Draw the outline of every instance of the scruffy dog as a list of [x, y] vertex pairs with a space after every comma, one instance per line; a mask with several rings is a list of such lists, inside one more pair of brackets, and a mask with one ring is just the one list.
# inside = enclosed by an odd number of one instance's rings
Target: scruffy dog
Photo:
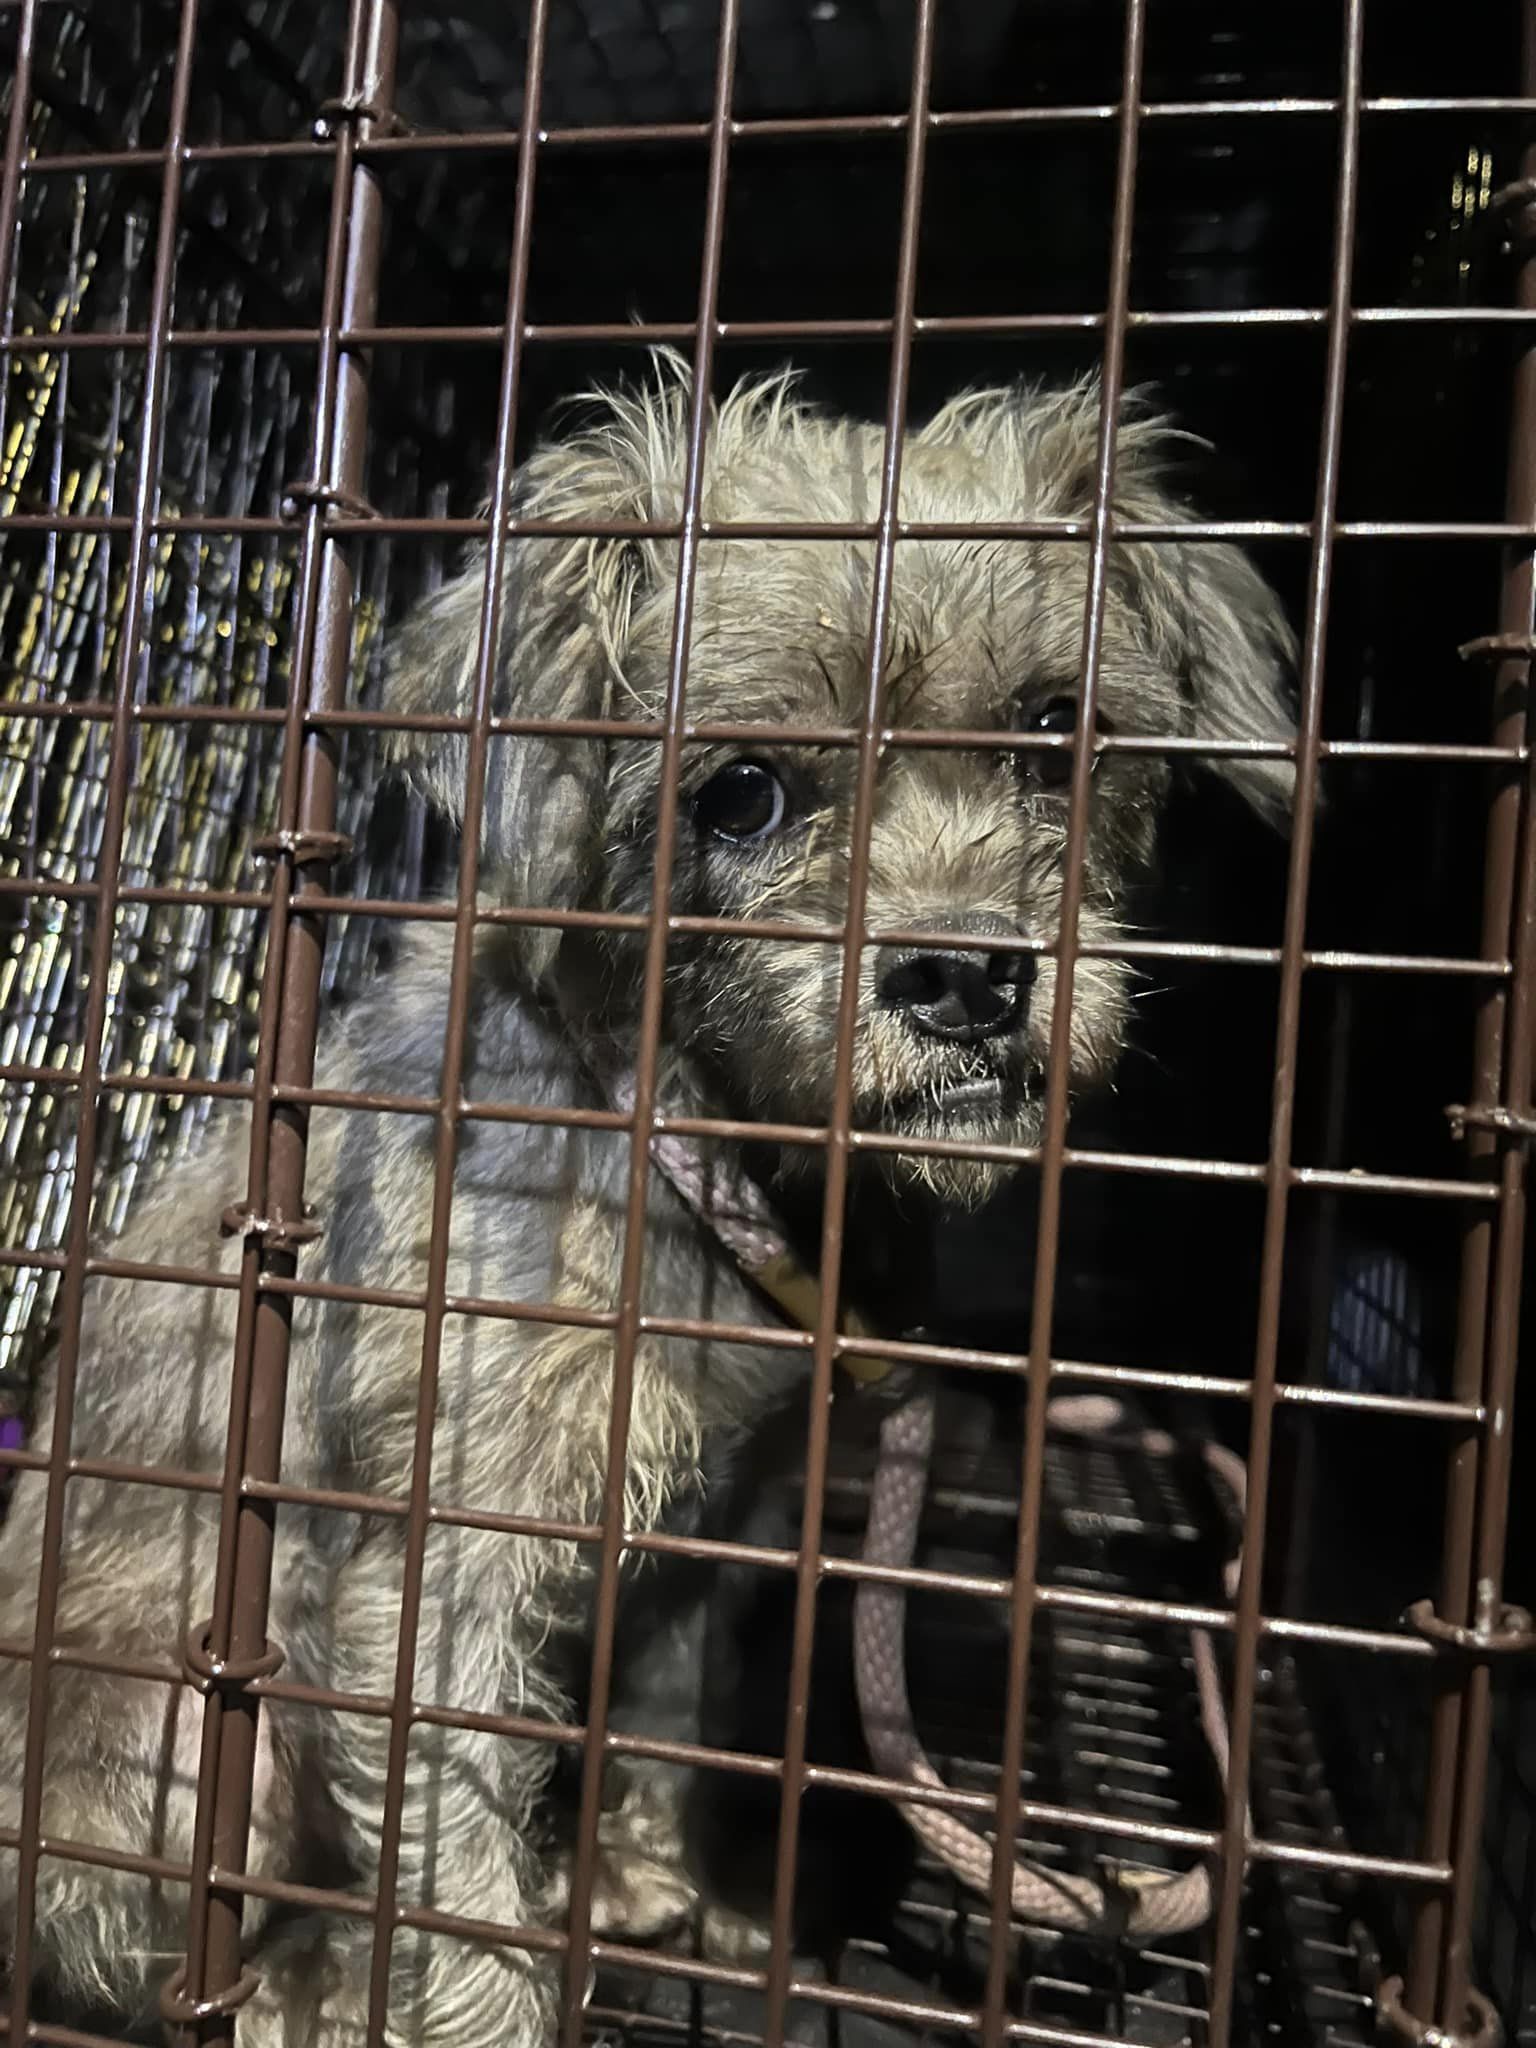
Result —
[[[1056, 755], [909, 747], [884, 758], [872, 831], [870, 926], [951, 933], [941, 949], [864, 952], [853, 1086], [859, 1123], [896, 1134], [1029, 1142], [1038, 1137], [1054, 963], [981, 949], [979, 939], [1055, 932], [1067, 811]], [[1067, 729], [1074, 714], [1089, 556], [1081, 542], [919, 541], [895, 551], [886, 718], [894, 725], [1005, 732]], [[1267, 741], [1287, 736], [1288, 629], [1266, 584], [1231, 546], [1114, 545], [1102, 639], [1102, 723], [1120, 733]], [[444, 1331], [430, 1483], [437, 1502], [588, 1524], [600, 1513], [613, 1360], [604, 1329], [450, 1313]], [[693, 721], [848, 725], [863, 703], [872, 594], [870, 543], [727, 540], [702, 544], [687, 691]], [[615, 1132], [472, 1119], [456, 1163], [448, 1286], [453, 1296], [611, 1311], [621, 1255], [627, 1148]], [[542, 718], [656, 718], [664, 695], [674, 606], [675, 542], [529, 537], [510, 545], [496, 708]], [[830, 1106], [839, 949], [704, 935], [671, 946], [662, 1092], [686, 1113], [814, 1124]], [[687, 748], [673, 908], [827, 926], [846, 900], [853, 750], [762, 743]], [[591, 1546], [432, 1524], [413, 1677], [417, 1704], [568, 1720], [590, 1594]], [[496, 742], [483, 820], [484, 892], [497, 904], [643, 911], [656, 855], [657, 745], [541, 736]], [[72, 1442], [77, 1456], [221, 1472], [236, 1308], [229, 1290], [100, 1278], [90, 1282]], [[418, 1723], [405, 1786], [399, 1902], [519, 1926], [559, 1909], [544, 1817], [551, 1745]], [[465, 1093], [481, 1104], [600, 1104], [587, 1053], [622, 1059], [635, 1031], [641, 939], [497, 926], [477, 943]], [[201, 1709], [192, 1689], [62, 1664], [53, 1669], [42, 1827], [47, 1836], [186, 1864], [191, 1853]], [[218, 1503], [210, 1492], [72, 1479], [55, 1641], [71, 1650], [164, 1662], [210, 1612]], [[414, 1311], [309, 1299], [294, 1303], [284, 1480], [404, 1498], [416, 1424], [422, 1327]], [[1087, 383], [1059, 394], [997, 389], [959, 398], [905, 442], [901, 511], [916, 522], [1083, 518], [1091, 509], [1098, 393]], [[271, 1625], [290, 1682], [386, 1697], [395, 1683], [405, 1539], [400, 1517], [280, 1508]], [[390, 1724], [376, 1715], [264, 1706], [250, 1868], [374, 1892]], [[433, 1183], [429, 1118], [314, 1111], [306, 1190], [325, 1235], [301, 1260], [306, 1276], [411, 1291], [424, 1283]], [[712, 521], [867, 520], [877, 507], [881, 433], [806, 409], [783, 378], [742, 385], [711, 417], [704, 511]], [[631, 1530], [687, 1513], [708, 1444], [749, 1427], [793, 1379], [785, 1351], [644, 1337], [637, 1358], [625, 1490]], [[39, 1969], [64, 1999], [141, 2018], [182, 1951], [186, 1887], [45, 1854], [36, 1894]], [[688, 373], [664, 360], [643, 392], [603, 399], [585, 429], [536, 452], [519, 478], [519, 512], [573, 523], [678, 516], [685, 462]], [[537, 2048], [549, 2035], [553, 1972], [537, 1957], [400, 1929], [394, 1935], [389, 2041]], [[339, 2048], [362, 2039], [372, 1929], [362, 1918], [282, 1930], [251, 1901], [246, 1922], [260, 1989], [239, 2013], [244, 2048]], [[448, 937], [435, 925], [321, 1050], [325, 1086], [434, 1097], [445, 1035]], [[117, 1248], [128, 1261], [234, 1270], [217, 1219], [244, 1186], [245, 1121], [227, 1116], [199, 1157], [152, 1188]], [[601, 1920], [634, 1936], [654, 1932], [689, 1903], [658, 1778], [635, 1769], [606, 1817]], [[1093, 781], [1083, 938], [1114, 942], [1126, 883], [1149, 858], [1170, 771], [1153, 756], [1103, 755]], [[652, 1174], [644, 1307], [653, 1316], [763, 1323], [769, 1315], [665, 1178]], [[472, 565], [401, 632], [391, 666], [391, 703], [414, 712], [469, 709], [483, 571]], [[986, 1196], [998, 1168], [888, 1157], [854, 1176], [850, 1286], [878, 1268], [904, 1208]], [[1102, 956], [1078, 967], [1071, 1038], [1075, 1087], [1106, 1080], [1125, 1037], [1129, 968]], [[0, 1637], [31, 1637], [45, 1487], [21, 1476], [0, 1544]], [[1161, 474], [1168, 429], [1134, 405], [1120, 425], [1117, 503], [1124, 518], [1178, 519]], [[17, 1823], [28, 1666], [0, 1663], [0, 1823]], [[814, 1158], [765, 1155], [749, 1165], [786, 1210], [815, 1216]], [[465, 744], [434, 739], [417, 762], [423, 787], [450, 811], [462, 805]], [[1261, 810], [1280, 816], [1290, 787], [1284, 763], [1228, 760], [1220, 768]], [[34, 1438], [51, 1440], [51, 1387]], [[16, 1858], [0, 1859], [10, 1912]]]

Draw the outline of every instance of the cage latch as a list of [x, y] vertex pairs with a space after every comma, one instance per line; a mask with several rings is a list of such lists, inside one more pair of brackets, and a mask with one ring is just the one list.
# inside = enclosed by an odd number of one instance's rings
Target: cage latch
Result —
[[1482, 659], [1497, 660], [1520, 657], [1529, 659], [1536, 656], [1536, 635], [1508, 632], [1500, 632], [1473, 637], [1458, 648], [1459, 657], [1465, 661]]
[[344, 833], [328, 831], [301, 831], [283, 829], [252, 840], [250, 851], [255, 858], [267, 861], [286, 859], [296, 866], [328, 863], [347, 858], [353, 850], [354, 841]]
[[1450, 1104], [1445, 1110], [1454, 1138], [1461, 1141], [1469, 1128], [1488, 1129], [1526, 1144], [1536, 1137], [1536, 1114], [1523, 1114], [1499, 1105], [1483, 1104]]
[[273, 1676], [285, 1660], [281, 1646], [269, 1643], [261, 1653], [243, 1658], [215, 1657], [209, 1647], [213, 1627], [211, 1620], [199, 1624], [190, 1631], [183, 1645], [183, 1667], [189, 1683], [202, 1692], [224, 1687], [240, 1688], [258, 1679]]
[[220, 1218], [220, 1233], [227, 1237], [260, 1238], [270, 1250], [291, 1251], [316, 1241], [323, 1233], [323, 1227], [306, 1204], [305, 1212], [300, 1218], [290, 1219], [280, 1215], [262, 1216], [245, 1202], [229, 1205]]
[[1409, 2012], [1403, 2004], [1403, 1979], [1398, 1975], [1383, 1981], [1377, 1994], [1378, 2014], [1385, 2029], [1400, 2040], [1412, 2044], [1412, 2048], [1499, 2048], [1504, 2032], [1496, 2009], [1487, 1997], [1469, 1986], [1465, 2024], [1454, 2031], [1431, 2022], [1422, 2021]]
[[202, 2021], [230, 2015], [244, 2005], [260, 1986], [261, 1979], [253, 1969], [245, 1967], [236, 1982], [220, 1992], [203, 1998], [193, 1999], [186, 1995], [187, 1968], [184, 1963], [166, 1980], [159, 1995], [159, 2010], [162, 2018], [171, 2026], [190, 2027]]
[[382, 105], [360, 94], [327, 98], [318, 108], [312, 131], [316, 140], [324, 141], [331, 138], [338, 127], [369, 122], [380, 135], [397, 136], [415, 133], [413, 125], [393, 108]]
[[298, 479], [284, 486], [281, 498], [281, 511], [285, 519], [294, 520], [306, 509], [317, 508], [323, 512], [335, 510], [347, 517], [362, 520], [373, 520], [382, 516], [366, 498], [319, 479]]
[[1476, 1657], [1527, 1654], [1536, 1649], [1536, 1630], [1530, 1610], [1510, 1603], [1494, 1608], [1490, 1600], [1486, 1614], [1480, 1610], [1472, 1627], [1448, 1623], [1435, 1612], [1432, 1600], [1424, 1598], [1411, 1605], [1403, 1614], [1404, 1623], [1442, 1649]]

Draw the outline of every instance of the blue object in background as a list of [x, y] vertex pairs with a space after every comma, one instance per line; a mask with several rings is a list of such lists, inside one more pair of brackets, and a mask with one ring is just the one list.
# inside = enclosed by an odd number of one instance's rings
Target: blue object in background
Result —
[[1422, 1395], [1428, 1391], [1423, 1346], [1422, 1294], [1414, 1271], [1398, 1254], [1371, 1246], [1346, 1252], [1330, 1306], [1327, 1383], [1339, 1389], [1402, 1396]]

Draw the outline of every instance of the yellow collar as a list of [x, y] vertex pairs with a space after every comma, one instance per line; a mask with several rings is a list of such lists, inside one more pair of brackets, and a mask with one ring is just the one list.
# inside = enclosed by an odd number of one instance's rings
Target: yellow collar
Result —
[[[807, 1331], [814, 1331], [819, 1321], [821, 1294], [820, 1283], [787, 1248], [770, 1258], [765, 1264], [748, 1270], [751, 1280], [780, 1308], [790, 1322]], [[843, 1371], [860, 1384], [875, 1385], [889, 1376], [894, 1362], [889, 1359], [843, 1350], [836, 1360]], [[876, 1331], [854, 1310], [844, 1317], [844, 1334], [859, 1337], [875, 1337]]]

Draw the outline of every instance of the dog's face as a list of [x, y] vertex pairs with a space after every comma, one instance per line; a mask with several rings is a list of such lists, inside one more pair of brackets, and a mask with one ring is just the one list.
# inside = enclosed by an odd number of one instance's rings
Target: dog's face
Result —
[[[899, 541], [893, 561], [878, 703], [886, 730], [874, 790], [863, 923], [871, 934], [925, 933], [928, 943], [876, 939], [862, 949], [850, 1078], [855, 1124], [905, 1138], [1030, 1143], [1038, 1139], [1056, 985], [1055, 945], [1065, 876], [1070, 755], [1057, 740], [1075, 727], [1091, 556], [1081, 541]], [[843, 948], [835, 939], [848, 905], [858, 749], [844, 742], [778, 735], [685, 746], [674, 850], [673, 912], [691, 917], [762, 920], [823, 935], [801, 941], [708, 932], [676, 935], [669, 949], [669, 1036], [712, 1075], [729, 1108], [774, 1122], [824, 1122], [833, 1100]], [[1291, 735], [1283, 688], [1290, 640], [1274, 597], [1240, 554], [1219, 544], [1112, 546], [1103, 607], [1096, 718], [1099, 733], [1270, 741]], [[700, 546], [687, 676], [689, 725], [849, 730], [860, 726], [871, 686], [874, 547], [868, 541], [705, 540]], [[660, 718], [673, 658], [676, 546], [529, 539], [513, 545], [505, 593], [497, 709], [529, 716]], [[500, 742], [488, 782], [485, 832], [494, 881], [529, 904], [645, 911], [658, 854], [658, 742]], [[1098, 398], [1085, 387], [1065, 394], [989, 393], [956, 402], [904, 447], [901, 515], [920, 523], [1084, 519], [1091, 509]], [[879, 504], [880, 433], [802, 412], [777, 384], [736, 393], [714, 418], [704, 515], [723, 522], [868, 521]], [[1107, 1080], [1123, 1042], [1132, 970], [1112, 955], [1127, 886], [1149, 859], [1169, 771], [1154, 755], [1100, 753], [1092, 775], [1083, 885], [1069, 1026], [1073, 1088]], [[596, 429], [533, 458], [517, 509], [551, 519], [675, 518], [682, 488], [687, 388], [674, 378], [646, 397], [614, 401]], [[395, 693], [409, 708], [468, 709], [482, 573], [473, 572], [438, 598], [403, 636]], [[1120, 427], [1116, 508], [1121, 519], [1177, 519], [1153, 467], [1166, 430], [1140, 419]], [[886, 1152], [892, 1172], [965, 1202], [988, 1194], [999, 1170], [983, 1163]], [[1229, 763], [1228, 773], [1262, 810], [1283, 810], [1291, 770], [1274, 759]], [[427, 787], [462, 806], [462, 744], [426, 761]], [[613, 942], [609, 966], [621, 1009], [637, 987], [640, 940]], [[528, 949], [531, 972], [551, 972], [558, 942], [552, 933]]]

